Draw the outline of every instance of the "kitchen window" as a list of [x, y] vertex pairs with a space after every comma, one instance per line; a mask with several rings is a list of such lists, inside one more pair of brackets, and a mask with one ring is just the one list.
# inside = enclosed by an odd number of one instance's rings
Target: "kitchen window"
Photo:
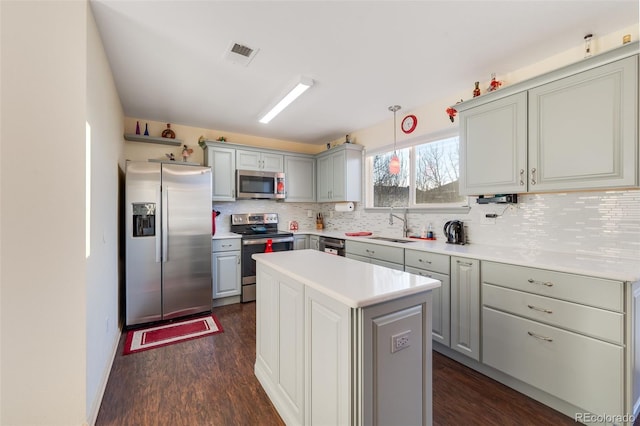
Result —
[[394, 150], [380, 150], [366, 153], [366, 208], [378, 208], [399, 207], [443, 211], [468, 209], [467, 197], [458, 194], [459, 173], [459, 139], [457, 134], [433, 139], [423, 138], [410, 144], [403, 144], [396, 151], [400, 161], [400, 172], [396, 175], [389, 174], [389, 163], [394, 153]]

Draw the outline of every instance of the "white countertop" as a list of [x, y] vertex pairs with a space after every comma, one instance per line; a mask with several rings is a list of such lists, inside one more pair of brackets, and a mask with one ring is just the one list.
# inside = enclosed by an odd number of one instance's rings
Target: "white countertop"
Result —
[[259, 263], [263, 263], [268, 266], [353, 308], [364, 307], [437, 288], [441, 285], [440, 281], [433, 279], [371, 264], [308, 249], [302, 250], [255, 254], [251, 256]]
[[347, 240], [358, 241], [403, 248], [477, 259], [487, 261], [492, 261], [517, 265], [591, 276], [600, 278], [631, 282], [640, 281], [640, 260], [575, 253], [568, 253], [522, 248], [484, 245], [480, 244], [458, 245], [448, 244], [443, 240], [413, 240], [407, 243], [396, 243], [370, 239], [370, 237], [351, 237], [340, 231], [323, 231], [309, 230], [307, 231], [297, 231], [296, 234], [305, 234], [325, 236]]
[[[476, 259], [544, 269], [628, 282], [640, 282], [640, 260], [614, 257], [609, 257], [578, 253], [567, 253], [533, 249], [484, 245], [480, 244], [458, 245], [447, 244], [444, 240], [412, 240], [408, 243], [396, 243], [370, 239], [370, 237], [357, 237], [347, 236], [341, 231], [319, 231], [314, 229], [294, 231], [293, 235], [316, 235], [397, 247]], [[213, 239], [236, 238], [241, 238], [241, 235], [227, 231], [217, 232]], [[390, 238], [396, 236], [382, 235]], [[380, 236], [378, 233], [371, 236]]]

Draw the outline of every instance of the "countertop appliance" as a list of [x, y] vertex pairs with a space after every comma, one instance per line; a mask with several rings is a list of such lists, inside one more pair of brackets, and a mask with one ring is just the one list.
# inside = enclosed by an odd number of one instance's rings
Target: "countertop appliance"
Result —
[[345, 257], [345, 240], [343, 239], [333, 238], [321, 236], [319, 238], [319, 251], [336, 255]]
[[236, 199], [285, 199], [285, 174], [281, 172], [275, 172], [248, 170], [236, 170]]
[[444, 233], [447, 239], [446, 243], [464, 245], [466, 242], [464, 227], [463, 222], [458, 220], [453, 220], [445, 223], [444, 228]]
[[251, 256], [255, 253], [264, 253], [269, 240], [271, 243], [272, 252], [281, 251], [293, 250], [294, 238], [292, 232], [284, 232], [278, 231], [278, 224], [279, 222], [277, 213], [248, 213], [244, 214], [231, 214], [231, 221], [230, 232], [242, 234], [241, 272], [242, 279], [241, 296], [242, 303], [256, 300], [256, 262]]
[[125, 194], [125, 258], [125, 298], [126, 312], [125, 325], [128, 326], [171, 319], [209, 311], [212, 307], [211, 242], [211, 202], [212, 180], [211, 168], [194, 165], [183, 165], [178, 163], [134, 162], [128, 161], [126, 165]]

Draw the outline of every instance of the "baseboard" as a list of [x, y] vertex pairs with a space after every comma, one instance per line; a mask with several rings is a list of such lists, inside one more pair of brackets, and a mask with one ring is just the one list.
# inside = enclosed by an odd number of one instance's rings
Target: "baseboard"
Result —
[[120, 330], [113, 342], [112, 347], [112, 351], [110, 361], [107, 368], [104, 370], [100, 388], [98, 395], [95, 399], [90, 411], [88, 418], [88, 425], [95, 425], [101, 404], [106, 388], [111, 371], [113, 367], [119, 344], [120, 339], [122, 334], [122, 330]]
[[241, 296], [239, 295], [237, 296], [231, 296], [217, 299], [213, 299], [212, 304], [213, 307], [218, 307], [227, 305], [232, 304], [240, 303], [241, 301]]

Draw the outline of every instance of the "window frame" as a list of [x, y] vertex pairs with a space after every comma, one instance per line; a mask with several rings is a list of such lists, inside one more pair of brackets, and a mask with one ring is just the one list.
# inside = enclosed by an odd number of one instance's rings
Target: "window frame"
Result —
[[[447, 130], [440, 132], [427, 134], [412, 138], [396, 144], [396, 150], [409, 149], [409, 206], [397, 206], [393, 208], [403, 208], [410, 212], [437, 213], [469, 214], [470, 208], [468, 195], [457, 205], [419, 205], [415, 203], [416, 199], [415, 194], [416, 187], [415, 166], [415, 147], [417, 146], [439, 141], [454, 137], [460, 138], [458, 131]], [[373, 213], [390, 211], [391, 207], [375, 207], [370, 205], [373, 201], [373, 157], [376, 155], [386, 153], [393, 151], [393, 145], [385, 145], [385, 146], [370, 150], [363, 150], [363, 157], [364, 163], [363, 172], [364, 192], [363, 197], [364, 211]]]

